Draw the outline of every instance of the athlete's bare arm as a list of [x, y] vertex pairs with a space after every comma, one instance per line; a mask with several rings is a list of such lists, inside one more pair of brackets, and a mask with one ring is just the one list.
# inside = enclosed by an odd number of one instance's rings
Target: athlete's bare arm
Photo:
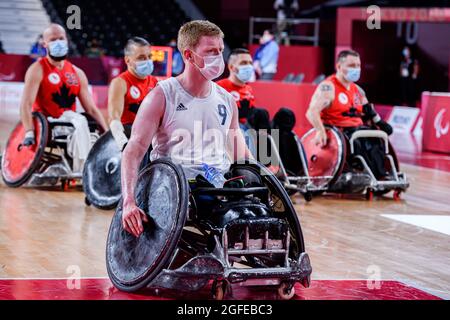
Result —
[[326, 144], [327, 140], [325, 128], [321, 119], [321, 113], [325, 108], [329, 107], [334, 99], [335, 93], [334, 85], [330, 82], [325, 80], [319, 84], [314, 93], [307, 111], [306, 116], [308, 120], [311, 124], [317, 131], [316, 138], [316, 144], [320, 144], [323, 148]]
[[97, 122], [105, 131], [109, 129], [104, 118], [100, 111], [96, 106], [91, 94], [88, 89], [88, 80], [85, 74], [80, 68], [74, 67], [80, 80], [80, 92], [78, 97], [85, 111], [97, 121]]
[[369, 103], [367, 96], [365, 92], [360, 86], [355, 83], [356, 86], [358, 90], [362, 97], [362, 105], [364, 105], [368, 103]]
[[121, 170], [121, 176], [123, 200], [123, 213], [122, 218], [123, 228], [130, 233], [137, 237], [143, 232], [142, 220], [147, 221], [146, 215], [136, 205], [134, 194], [137, 181], [139, 167], [144, 155], [147, 151], [154, 136], [159, 126], [165, 110], [165, 97], [162, 88], [157, 86], [148, 94], [142, 102], [133, 124], [130, 138], [126, 147], [122, 155]]
[[121, 151], [129, 140], [125, 134], [123, 124], [121, 123], [121, 119], [124, 108], [125, 98], [127, 87], [125, 80], [119, 77], [117, 77], [111, 81], [109, 88], [108, 95], [108, 108], [110, 129], [111, 133], [115, 140], [119, 149]]
[[119, 77], [112, 79], [109, 87], [108, 94], [108, 111], [110, 119], [110, 123], [113, 120], [120, 120], [123, 112], [125, 98], [127, 87], [125, 80]]
[[241, 130], [239, 126], [239, 120], [238, 109], [237, 105], [235, 101], [232, 102], [233, 114], [232, 119], [230, 125], [230, 130], [231, 134], [228, 135], [228, 152], [232, 154], [230, 154], [232, 160], [236, 161], [244, 159], [254, 159], [254, 158], [247, 146]]
[[34, 130], [32, 119], [32, 106], [36, 98], [43, 76], [43, 71], [41, 66], [39, 62], [34, 62], [27, 71], [25, 75], [25, 82], [20, 107], [20, 115], [22, 123], [26, 131]]

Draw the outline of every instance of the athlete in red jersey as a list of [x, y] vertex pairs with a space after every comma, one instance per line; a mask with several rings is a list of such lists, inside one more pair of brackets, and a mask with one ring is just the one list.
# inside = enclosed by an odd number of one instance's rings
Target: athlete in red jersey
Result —
[[32, 111], [39, 111], [48, 117], [58, 118], [66, 111], [75, 111], [75, 98], [78, 97], [85, 111], [90, 115], [102, 126], [104, 130], [107, 130], [107, 125], [102, 115], [95, 105], [94, 101], [88, 90], [88, 81], [84, 72], [66, 60], [68, 50], [67, 37], [64, 28], [56, 24], [51, 24], [43, 33], [44, 46], [47, 48], [47, 56], [33, 63], [26, 72], [24, 89], [20, 106], [21, 116], [21, 120], [26, 130], [25, 138], [23, 145], [27, 146], [35, 144], [33, 121], [32, 123]]
[[136, 115], [141, 103], [145, 97], [156, 85], [158, 81], [155, 77], [151, 76], [153, 69], [153, 63], [151, 59], [151, 50], [150, 45], [145, 39], [138, 37], [134, 37], [127, 41], [125, 49], [125, 61], [127, 65], [127, 70], [111, 81], [109, 90], [108, 107], [111, 122], [110, 123], [111, 131], [121, 151], [128, 140], [124, 126], [131, 126], [135, 119]]
[[361, 64], [360, 58], [358, 52], [347, 50], [339, 54], [336, 66], [337, 73], [329, 77], [320, 83], [313, 96], [308, 110], [306, 115], [311, 124], [317, 129], [316, 142], [322, 146], [326, 145], [327, 139], [324, 124], [332, 125], [344, 128], [354, 128], [363, 125], [361, 118], [355, 115], [362, 112], [362, 106], [368, 104], [368, 101], [363, 90], [354, 83], [359, 80]]
[[[372, 127], [366, 126], [364, 122], [371, 121], [375, 126], [389, 134], [393, 132], [389, 124], [385, 123], [376, 112], [372, 104], [369, 103], [364, 92], [355, 82], [359, 80], [361, 67], [361, 61], [358, 53], [351, 50], [345, 50], [339, 53], [336, 66], [337, 72], [319, 84], [312, 98], [307, 114], [307, 118], [317, 131], [314, 142], [324, 148], [327, 143], [327, 137], [324, 124], [332, 125], [340, 128], [349, 139], [356, 130], [374, 129]], [[358, 139], [355, 143], [355, 153], [362, 155], [375, 176], [379, 179], [387, 174], [384, 165], [383, 147], [380, 141], [376, 140], [362, 139]]]
[[249, 112], [254, 106], [254, 98], [253, 91], [250, 85], [247, 84], [254, 74], [253, 63], [252, 57], [247, 49], [236, 49], [232, 51], [228, 60], [228, 66], [230, 73], [229, 77], [216, 82], [229, 92], [234, 98], [237, 104], [239, 112], [239, 121], [243, 124], [246, 122]]

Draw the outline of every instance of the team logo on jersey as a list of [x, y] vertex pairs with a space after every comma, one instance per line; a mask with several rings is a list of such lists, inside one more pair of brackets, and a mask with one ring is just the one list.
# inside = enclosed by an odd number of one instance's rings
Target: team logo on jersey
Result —
[[133, 86], [131, 86], [129, 91], [132, 98], [137, 99], [139, 98], [141, 94], [139, 89], [137, 87]]
[[49, 82], [55, 85], [60, 83], [61, 80], [59, 75], [56, 73], [50, 73], [48, 76], [48, 78]]
[[348, 102], [348, 98], [346, 94], [345, 93], [341, 93], [338, 95], [338, 99], [341, 104], [347, 104]]
[[181, 103], [177, 106], [176, 111], [182, 111], [189, 110]]
[[231, 91], [230, 93], [233, 97], [235, 100], [235, 101], [239, 101], [240, 99], [240, 94], [236, 91]]

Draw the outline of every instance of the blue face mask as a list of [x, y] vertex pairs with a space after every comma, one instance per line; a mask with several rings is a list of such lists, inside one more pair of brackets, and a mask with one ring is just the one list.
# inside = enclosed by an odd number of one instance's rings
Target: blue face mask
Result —
[[68, 51], [68, 44], [67, 40], [56, 40], [48, 43], [49, 54], [53, 59], [53, 57], [58, 58], [64, 57], [67, 55]]
[[254, 71], [254, 69], [252, 65], [246, 65], [238, 67], [238, 72], [236, 75], [239, 80], [245, 83], [249, 81], [253, 75]]
[[145, 77], [151, 75], [154, 69], [154, 65], [152, 60], [150, 58], [149, 60], [141, 61], [136, 62], [136, 74], [141, 77]]
[[346, 79], [351, 82], [356, 82], [358, 81], [360, 77], [361, 69], [359, 68], [348, 68], [347, 74], [346, 75]]

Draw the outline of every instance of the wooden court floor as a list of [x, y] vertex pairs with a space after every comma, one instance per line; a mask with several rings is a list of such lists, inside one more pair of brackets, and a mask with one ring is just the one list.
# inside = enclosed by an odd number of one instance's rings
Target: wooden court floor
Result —
[[[313, 269], [312, 280], [397, 280], [442, 298], [450, 299], [450, 235], [445, 225], [450, 217], [450, 173], [412, 165], [403, 164], [402, 169], [409, 177], [411, 184], [409, 191], [402, 195], [402, 201], [394, 201], [390, 195], [370, 202], [361, 197], [349, 197], [343, 198], [328, 194], [314, 199], [306, 204], [300, 196], [294, 198], [304, 234], [307, 252], [310, 256]], [[83, 278], [107, 278], [105, 262], [105, 241], [113, 211], [103, 211], [85, 205], [83, 191], [79, 188], [72, 188], [65, 192], [57, 189], [8, 188], [0, 181], [0, 279], [68, 278], [76, 272]], [[0, 148], [3, 149], [11, 124], [0, 120]], [[432, 225], [422, 224], [420, 219], [430, 221]]]

